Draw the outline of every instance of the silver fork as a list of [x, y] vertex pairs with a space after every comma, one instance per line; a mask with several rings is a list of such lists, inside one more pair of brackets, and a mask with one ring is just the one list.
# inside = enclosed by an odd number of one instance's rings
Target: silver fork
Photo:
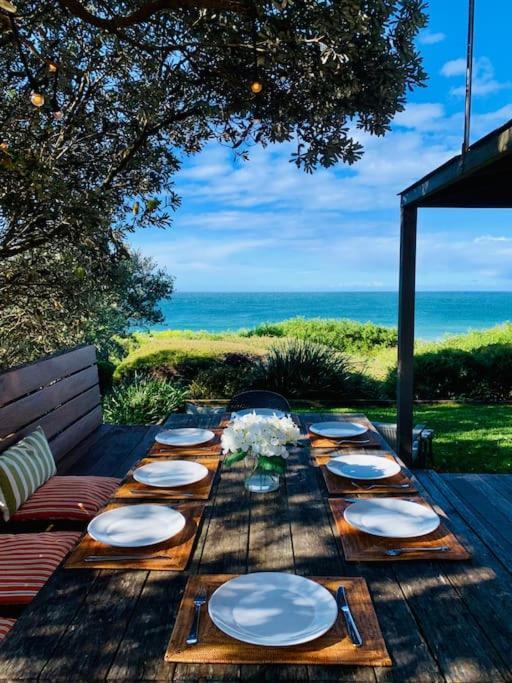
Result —
[[404, 553], [412, 552], [447, 552], [451, 549], [450, 546], [436, 546], [432, 547], [414, 547], [387, 549], [384, 551], [386, 555], [394, 557], [400, 555]]
[[376, 484], [367, 486], [358, 484], [351, 480], [351, 485], [357, 489], [364, 490], [371, 490], [377, 488], [381, 488], [383, 487], [397, 489], [408, 489], [412, 486], [408, 483], [398, 484]]
[[195, 596], [193, 601], [194, 607], [194, 618], [186, 641], [187, 645], [194, 645], [198, 643], [199, 637], [198, 635], [199, 631], [199, 625], [201, 608], [206, 602], [206, 592], [205, 588], [201, 586]]

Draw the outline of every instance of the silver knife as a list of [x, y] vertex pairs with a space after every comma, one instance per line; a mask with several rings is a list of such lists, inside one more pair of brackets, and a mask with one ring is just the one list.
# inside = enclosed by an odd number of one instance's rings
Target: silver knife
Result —
[[345, 588], [341, 586], [337, 589], [336, 599], [338, 608], [343, 614], [348, 634], [352, 642], [355, 647], [361, 647], [363, 644], [363, 640], [354, 620], [347, 600]]
[[160, 559], [169, 559], [169, 557], [165, 555], [152, 554], [152, 555], [102, 555], [96, 556], [94, 555], [86, 556], [83, 561], [86, 562], [106, 562], [127, 561], [131, 561], [135, 560], [140, 561]]

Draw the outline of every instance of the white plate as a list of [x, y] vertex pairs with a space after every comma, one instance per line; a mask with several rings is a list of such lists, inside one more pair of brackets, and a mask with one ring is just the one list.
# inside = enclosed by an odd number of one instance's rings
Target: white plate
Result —
[[356, 480], [369, 480], [384, 479], [395, 476], [401, 469], [400, 465], [394, 460], [381, 456], [360, 454], [362, 455], [343, 455], [332, 458], [327, 462], [326, 466], [329, 471], [338, 476]]
[[413, 502], [400, 499], [382, 498], [361, 500], [347, 507], [344, 513], [345, 520], [351, 525], [364, 532], [376, 536], [394, 538], [412, 538], [425, 535], [434, 531], [440, 525], [440, 517], [430, 508]]
[[119, 507], [102, 513], [90, 522], [87, 530], [93, 539], [111, 546], [131, 548], [153, 545], [167, 540], [180, 532], [185, 526], [186, 521], [184, 516], [179, 512], [167, 506], [144, 504]]
[[179, 428], [175, 429], [163, 430], [156, 435], [155, 440], [160, 444], [179, 447], [182, 446], [193, 446], [203, 444], [212, 440], [215, 435], [212, 431], [206, 429], [194, 428]]
[[309, 429], [313, 433], [326, 438], [337, 439], [347, 438], [360, 436], [368, 431], [367, 428], [359, 424], [348, 422], [336, 422], [323, 422], [312, 424]]
[[260, 572], [239, 576], [225, 583], [214, 592], [208, 604], [209, 615], [216, 626], [228, 635], [243, 642], [265, 646], [289, 646], [307, 642], [319, 637], [329, 630], [337, 619], [337, 608], [335, 599], [326, 588], [306, 578], [292, 574], [272, 572]]
[[280, 418], [285, 417], [286, 413], [280, 410], [267, 408], [251, 408], [237, 411], [232, 413], [232, 418], [241, 417], [245, 415], [251, 414], [255, 414], [261, 416], [274, 416]]
[[137, 482], [154, 487], [179, 487], [195, 483], [205, 478], [208, 474], [208, 470], [203, 464], [192, 461], [185, 461], [181, 460], [169, 461], [163, 460], [149, 463], [138, 468], [133, 472], [133, 477]]

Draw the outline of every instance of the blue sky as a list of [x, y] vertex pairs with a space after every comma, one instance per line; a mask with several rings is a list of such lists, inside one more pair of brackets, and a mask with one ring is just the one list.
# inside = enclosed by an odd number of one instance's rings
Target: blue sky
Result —
[[[151, 257], [175, 276], [177, 291], [300, 291], [395, 290], [398, 278], [399, 191], [461, 150], [463, 124], [465, 49], [467, 25], [467, 0], [430, 0], [429, 26], [418, 38], [429, 80], [426, 87], [411, 93], [406, 110], [396, 117], [392, 132], [382, 139], [360, 134], [366, 153], [357, 165], [318, 171], [310, 177], [289, 163], [290, 149], [285, 145], [251, 150], [249, 162], [234, 161], [228, 149], [214, 143], [185, 163], [175, 183], [183, 201], [171, 230], [141, 230], [131, 237], [132, 245]], [[420, 211], [417, 285], [419, 290], [512, 290], [512, 216], [510, 211], [432, 210]], [[512, 4], [508, 0], [476, 1], [474, 95], [471, 137], [473, 141], [512, 118], [512, 82], [509, 29], [512, 22]]]

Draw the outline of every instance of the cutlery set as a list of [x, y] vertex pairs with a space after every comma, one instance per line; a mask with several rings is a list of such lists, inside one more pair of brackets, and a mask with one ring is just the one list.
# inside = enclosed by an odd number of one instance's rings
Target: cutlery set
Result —
[[[353, 616], [348, 602], [346, 589], [343, 585], [337, 589], [335, 597], [338, 610], [343, 616], [348, 635], [354, 647], [361, 647], [364, 642]], [[200, 586], [193, 599], [194, 610], [193, 619], [186, 641], [187, 645], [191, 646], [199, 644], [199, 628], [201, 609], [207, 602], [207, 598], [206, 589], [202, 586]]]

